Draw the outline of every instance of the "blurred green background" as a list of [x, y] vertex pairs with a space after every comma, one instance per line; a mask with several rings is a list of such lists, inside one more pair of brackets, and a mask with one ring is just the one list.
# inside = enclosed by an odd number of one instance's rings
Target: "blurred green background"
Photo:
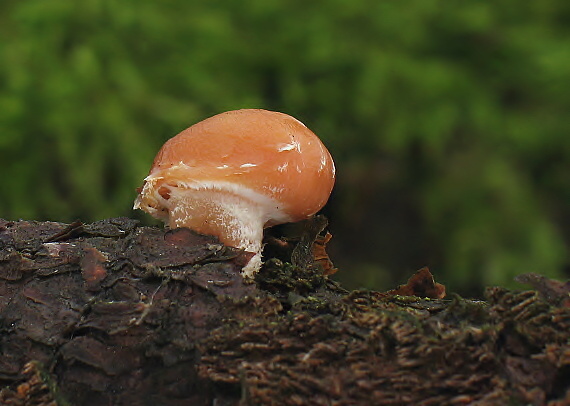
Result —
[[347, 286], [386, 289], [403, 282], [417, 269], [428, 264], [438, 281], [463, 294], [479, 294], [483, 285], [513, 285], [512, 276], [531, 271], [558, 278], [568, 278], [570, 231], [570, 3], [566, 0], [517, 1], [353, 0], [241, 0], [187, 1], [113, 0], [3, 0], [0, 6], [0, 217], [61, 221], [89, 221], [115, 216], [135, 216], [151, 223], [149, 217], [131, 210], [134, 195], [162, 142], [193, 123], [225, 110], [255, 107], [281, 111], [299, 118], [323, 139], [337, 162], [337, 186], [325, 211], [334, 237], [329, 251], [340, 271], [335, 277]]

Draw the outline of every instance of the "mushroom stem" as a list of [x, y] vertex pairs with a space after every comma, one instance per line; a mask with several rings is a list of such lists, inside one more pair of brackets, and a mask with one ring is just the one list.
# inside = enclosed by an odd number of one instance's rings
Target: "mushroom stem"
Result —
[[251, 276], [258, 271], [261, 265], [261, 254], [264, 222], [265, 216], [261, 205], [248, 199], [226, 191], [207, 189], [203, 190], [189, 189], [172, 189], [169, 196], [167, 205], [169, 212], [168, 223], [171, 228], [187, 227], [203, 234], [216, 235], [224, 245], [236, 247], [255, 254], [241, 272], [246, 276]]

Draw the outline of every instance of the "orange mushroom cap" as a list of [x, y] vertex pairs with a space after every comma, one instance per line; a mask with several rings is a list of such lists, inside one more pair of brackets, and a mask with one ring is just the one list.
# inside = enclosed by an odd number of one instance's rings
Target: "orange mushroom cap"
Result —
[[259, 267], [263, 228], [281, 223], [297, 221], [310, 217], [323, 207], [328, 199], [334, 184], [335, 170], [331, 155], [316, 135], [298, 120], [286, 114], [258, 109], [243, 109], [219, 114], [191, 126], [166, 142], [158, 153], [134, 206], [166, 222], [172, 227], [186, 226], [203, 233], [216, 235], [223, 243], [255, 252], [259, 256], [252, 268]]

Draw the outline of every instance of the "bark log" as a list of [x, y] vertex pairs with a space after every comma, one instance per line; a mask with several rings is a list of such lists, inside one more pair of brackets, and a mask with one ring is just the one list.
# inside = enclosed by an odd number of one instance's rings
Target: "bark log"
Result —
[[[215, 238], [180, 229], [171, 231], [139, 226], [135, 220], [116, 218], [90, 224], [0, 221], [0, 405], [168, 405], [392, 405], [527, 404], [557, 406], [570, 404], [570, 286], [536, 276], [522, 279], [537, 289], [518, 293], [500, 288], [488, 288], [485, 301], [468, 300], [452, 295], [451, 299], [430, 299], [407, 295], [432, 277], [386, 293], [363, 291], [347, 292], [327, 277], [319, 265], [308, 258], [310, 245], [317, 237], [314, 224], [301, 228], [300, 236], [267, 236], [266, 263], [254, 281], [244, 281], [238, 271], [249, 258], [248, 254], [220, 244]], [[429, 289], [441, 297], [442, 287], [432, 283]]]

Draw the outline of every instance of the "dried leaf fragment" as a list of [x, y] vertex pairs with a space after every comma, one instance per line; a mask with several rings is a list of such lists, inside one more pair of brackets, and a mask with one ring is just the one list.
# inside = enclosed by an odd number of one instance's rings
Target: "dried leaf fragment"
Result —
[[446, 294], [444, 285], [436, 283], [428, 267], [424, 267], [419, 270], [411, 277], [408, 280], [406, 285], [401, 285], [396, 288], [387, 292], [388, 294], [395, 295], [410, 296], [425, 297], [433, 299], [440, 299], [444, 298]]
[[334, 265], [330, 259], [326, 250], [326, 244], [330, 241], [332, 237], [331, 233], [327, 231], [324, 236], [318, 236], [314, 242], [312, 249], [314, 262], [322, 267], [324, 271], [325, 276], [331, 275], [337, 272], [338, 268], [334, 267]]

